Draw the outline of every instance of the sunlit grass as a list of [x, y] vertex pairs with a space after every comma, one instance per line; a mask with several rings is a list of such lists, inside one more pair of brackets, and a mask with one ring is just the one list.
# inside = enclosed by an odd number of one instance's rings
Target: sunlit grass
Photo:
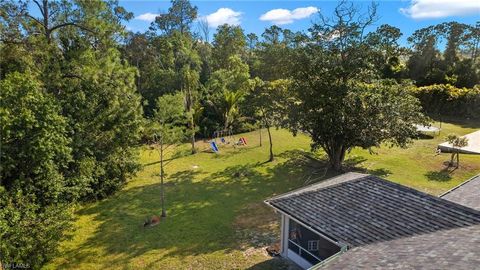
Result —
[[[329, 171], [324, 175], [325, 164], [304, 157], [308, 153], [310, 142], [306, 136], [301, 135], [294, 137], [285, 130], [273, 131], [274, 149], [277, 157], [274, 162], [264, 163], [268, 158], [267, 138], [264, 132], [264, 146], [259, 147], [259, 132], [244, 134], [250, 145], [234, 149], [231, 145], [220, 146], [220, 154], [210, 153], [207, 143], [198, 143], [200, 152], [195, 155], [185, 155], [188, 151], [188, 145], [177, 148], [173, 160], [167, 168], [166, 193], [167, 213], [168, 217], [157, 226], [145, 229], [142, 225], [145, 217], [160, 214], [160, 196], [158, 154], [147, 147], [140, 148], [140, 162], [146, 166], [128, 184], [122, 191], [103, 201], [82, 206], [77, 211], [76, 227], [71, 239], [62, 244], [62, 254], [45, 268], [91, 269], [288, 269], [283, 260], [272, 259], [265, 254], [263, 247], [274, 241], [279, 235], [277, 217], [262, 203], [265, 198], [299, 187], [310, 181], [318, 181], [336, 173]], [[449, 133], [467, 134], [480, 127], [480, 123], [443, 124], [441, 135], [430, 139], [417, 140], [407, 149], [383, 147], [374, 151], [378, 154], [370, 155], [367, 150], [355, 149], [347, 156], [349, 164], [355, 164], [356, 169], [374, 173], [396, 182], [437, 195], [460, 183], [480, 171], [480, 156], [461, 155], [462, 167], [452, 172], [445, 172], [443, 162], [449, 159], [448, 153], [435, 156], [435, 147]]]

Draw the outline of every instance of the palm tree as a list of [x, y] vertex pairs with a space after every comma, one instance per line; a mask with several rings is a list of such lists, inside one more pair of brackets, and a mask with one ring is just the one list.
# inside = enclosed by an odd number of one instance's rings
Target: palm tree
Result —
[[222, 94], [216, 102], [208, 101], [209, 103], [214, 109], [218, 114], [222, 116], [225, 130], [229, 128], [235, 121], [239, 115], [239, 110], [238, 105], [245, 95], [243, 91], [231, 91], [225, 89]]
[[238, 106], [240, 101], [241, 101], [245, 94], [241, 91], [231, 91], [227, 90], [223, 92], [222, 109], [222, 113], [224, 120], [224, 129], [228, 129], [233, 123], [239, 114], [239, 110]]

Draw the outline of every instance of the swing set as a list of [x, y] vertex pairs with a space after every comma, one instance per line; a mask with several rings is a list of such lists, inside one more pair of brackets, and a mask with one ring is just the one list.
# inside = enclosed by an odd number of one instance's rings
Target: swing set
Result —
[[213, 141], [216, 143], [218, 139], [223, 144], [230, 144], [230, 141], [233, 141], [234, 139], [233, 135], [232, 130], [230, 127], [229, 129], [217, 130], [213, 133]]
[[[212, 139], [209, 144], [211, 149], [214, 153], [219, 153], [219, 147], [220, 143], [223, 145], [228, 145], [232, 144], [234, 148], [237, 146], [243, 146], [247, 145], [247, 141], [244, 137], [240, 137], [238, 141], [236, 141], [233, 135], [232, 128], [227, 129], [217, 130], [213, 133]], [[218, 144], [217, 142], [218, 139]]]

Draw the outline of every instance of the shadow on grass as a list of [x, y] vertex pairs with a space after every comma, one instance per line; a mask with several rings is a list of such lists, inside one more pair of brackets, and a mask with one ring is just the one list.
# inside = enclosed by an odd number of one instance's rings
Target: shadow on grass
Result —
[[[111, 198], [86, 207], [79, 211], [79, 215], [91, 216], [97, 226], [94, 233], [75, 249], [65, 251], [66, 258], [60, 268], [76, 268], [80, 262], [92, 261], [92, 258], [108, 255], [116, 260], [112, 262], [101, 261], [99, 267], [126, 266], [133, 258], [153, 252], [148, 264], [141, 267], [156, 266], [162, 259], [175, 257], [180, 259], [189, 256], [203, 254], [210, 254], [216, 251], [227, 253], [235, 251], [242, 251], [248, 247], [238, 244], [245, 239], [239, 239], [235, 226], [236, 217], [246, 212], [253, 215], [257, 211], [266, 211], [258, 208], [245, 209], [245, 205], [262, 203], [264, 199], [299, 187], [303, 185], [303, 177], [322, 163], [296, 151], [289, 151], [281, 155], [286, 161], [266, 164], [260, 163], [251, 163], [227, 167], [222, 171], [206, 175], [200, 171], [188, 170], [177, 172], [169, 176], [165, 186], [167, 218], [154, 227], [143, 229], [144, 217], [161, 214], [160, 197], [160, 183], [126, 189]], [[279, 238], [279, 232], [270, 230], [270, 236]], [[262, 243], [249, 246], [259, 247]], [[332, 176], [328, 173], [322, 179]], [[265, 212], [257, 212], [259, 216]]]
[[[174, 160], [191, 155], [192, 155], [190, 147], [189, 149], [181, 149], [174, 152], [170, 158], [164, 159], [165, 162], [169, 162], [173, 160]], [[143, 164], [141, 165], [145, 167], [153, 165], [158, 164], [160, 163], [159, 159], [158, 161], [151, 162], [149, 163]]]
[[430, 134], [420, 133], [419, 133], [417, 137], [417, 139], [424, 140], [430, 140], [435, 138], [435, 136]]
[[344, 166], [347, 167], [355, 167], [368, 160], [365, 157], [361, 156], [352, 156], [350, 157], [344, 161]]
[[352, 156], [354, 157], [351, 157], [345, 161], [346, 167], [347, 168], [352, 171], [368, 174], [371, 174], [380, 177], [386, 177], [393, 173], [389, 170], [385, 168], [371, 169], [360, 167], [360, 165], [366, 161], [368, 160], [364, 157], [356, 156]]
[[282, 153], [278, 155], [278, 157], [287, 159], [286, 163], [285, 165], [289, 164], [295, 166], [300, 166], [300, 169], [306, 170], [302, 167], [313, 169], [318, 169], [325, 168], [328, 164], [326, 157], [319, 157], [312, 153], [301, 150], [291, 150]]
[[384, 168], [378, 168], [380, 169], [366, 170], [366, 173], [374, 175], [380, 177], [386, 177], [393, 173], [389, 170]]
[[281, 257], [275, 257], [271, 259], [257, 264], [253, 266], [246, 269], [247, 270], [296, 270], [300, 270], [302, 269], [295, 265], [291, 262]]
[[[260, 248], [267, 243], [263, 240], [256, 242], [251, 239], [259, 235], [239, 235], [238, 231], [259, 231], [266, 234], [265, 239], [272, 242], [270, 237], [279, 237], [278, 229], [260, 228], [260, 222], [254, 224], [246, 219], [255, 220], [273, 212], [262, 208], [263, 200], [305, 185], [305, 178], [327, 167], [326, 161], [310, 153], [298, 150], [291, 150], [278, 155], [277, 160], [271, 163], [247, 163], [227, 167], [223, 170], [210, 174], [197, 170], [185, 170], [169, 175], [165, 186], [166, 198], [167, 218], [154, 227], [146, 229], [142, 227], [145, 216], [159, 215], [161, 211], [160, 198], [160, 187], [158, 183], [125, 189], [106, 200], [87, 206], [77, 213], [87, 217], [95, 223], [82, 225], [93, 231], [81, 244], [66, 250], [60, 268], [78, 268], [79, 263], [95, 262], [97, 268], [128, 268], [130, 263], [135, 262], [135, 268], [158, 268], [166, 259], [186, 262], [192, 260], [190, 256], [203, 255], [207, 257], [216, 252], [224, 253], [243, 252], [250, 248]], [[281, 263], [275, 258], [253, 266], [248, 269], [283, 269]], [[338, 173], [327, 170], [325, 174], [316, 177], [312, 183], [332, 177]], [[369, 173], [384, 176], [392, 172], [382, 168], [374, 170], [364, 170]], [[356, 166], [364, 162], [364, 158], [354, 158], [349, 161]], [[266, 222], [276, 222], [274, 218], [265, 218]], [[107, 259], [95, 261], [95, 258], [108, 256]], [[234, 266], [237, 258], [231, 255]]]
[[430, 171], [425, 174], [428, 180], [432, 181], [443, 182], [449, 181], [452, 179], [451, 174], [451, 173], [453, 170], [451, 172], [448, 167], [439, 171]]
[[431, 116], [434, 120], [439, 122], [452, 124], [461, 126], [463, 128], [473, 128], [477, 129], [480, 128], [480, 119], [473, 119], [475, 118], [467, 119], [458, 117], [446, 116], [439, 117], [437, 116]]

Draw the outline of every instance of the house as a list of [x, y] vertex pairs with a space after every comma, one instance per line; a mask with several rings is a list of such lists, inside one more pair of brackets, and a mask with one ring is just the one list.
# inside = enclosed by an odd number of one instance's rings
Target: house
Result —
[[450, 191], [442, 197], [436, 197], [405, 186], [394, 183], [375, 176], [356, 173], [348, 173], [268, 199], [265, 202], [281, 214], [281, 255], [293, 261], [304, 269], [471, 269], [480, 266], [480, 200], [479, 193], [480, 177], [474, 178], [462, 186]]

